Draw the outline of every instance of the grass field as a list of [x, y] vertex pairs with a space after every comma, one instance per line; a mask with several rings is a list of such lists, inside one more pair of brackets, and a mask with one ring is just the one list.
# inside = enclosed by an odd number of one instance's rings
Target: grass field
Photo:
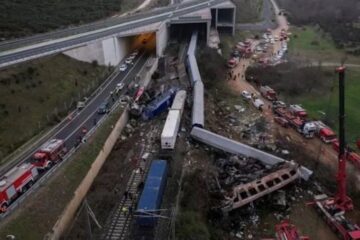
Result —
[[[360, 106], [359, 108], [360, 100], [360, 69], [353, 68], [349, 68], [346, 74], [345, 87], [346, 105], [345, 109], [346, 113], [346, 131], [347, 139], [348, 143], [354, 145], [357, 138], [360, 138]], [[334, 129], [338, 130], [338, 81], [337, 76], [338, 75], [334, 74], [334, 84], [333, 90], [329, 89], [327, 93], [323, 94], [324, 95], [310, 96], [306, 95], [299, 98], [298, 100], [308, 111], [311, 116], [317, 118], [324, 118], [324, 116], [321, 112], [326, 113], [326, 119], [330, 120], [331, 125]]]
[[70, 25], [76, 25], [91, 22], [128, 11], [135, 8], [144, 1], [140, 0], [112, 0], [102, 1], [80, 0], [74, 1], [70, 0], [54, 1], [50, 2], [42, 0], [20, 0], [16, 1], [10, 0], [3, 0], [0, 6], [0, 40], [5, 39], [16, 38], [37, 33], [47, 32], [54, 29], [66, 27]]
[[36, 194], [32, 194], [24, 205], [0, 225], [0, 239], [5, 239], [6, 235], [11, 234], [15, 235], [17, 239], [35, 240], [44, 239], [45, 234], [50, 231], [59, 216], [67, 204], [71, 199], [75, 190], [89, 169], [98, 154], [111, 131], [113, 126], [121, 115], [122, 110], [120, 109], [111, 114], [111, 115], [89, 140], [87, 144], [83, 147], [71, 161], [67, 163], [50, 179], [47, 184], [39, 189]]
[[16, 149], [21, 145], [43, 130], [55, 124], [67, 114], [70, 109], [74, 109], [76, 101], [81, 97], [85, 95], [89, 95], [103, 80], [106, 72], [106, 68], [91, 64], [77, 61], [63, 55], [59, 55], [51, 57], [45, 58], [0, 71], [0, 159], [4, 157]]
[[239, 23], [252, 23], [257, 22], [261, 20], [260, 17], [263, 6], [263, 1], [265, 0], [233, 0], [233, 2], [236, 6], [236, 22]]
[[314, 61], [320, 60], [324, 62], [341, 62], [342, 59], [346, 58], [346, 62], [351, 63], [360, 63], [360, 58], [351, 55], [347, 55], [343, 50], [336, 48], [335, 44], [329, 36], [318, 28], [306, 26], [307, 27], [291, 27], [290, 31], [292, 32], [291, 39], [289, 43], [289, 53], [293, 56], [308, 58]]
[[[290, 55], [304, 57], [310, 59], [315, 62], [319, 60], [324, 63], [340, 63], [342, 59], [346, 58], [345, 64], [347, 63], [360, 64], [360, 57], [346, 55], [343, 50], [336, 48], [334, 43], [330, 37], [319, 29], [312, 27], [305, 27], [301, 28], [297, 27], [291, 27], [292, 36], [289, 45], [289, 49]], [[353, 145], [356, 139], [360, 137], [360, 106], [360, 68], [355, 67], [353, 68], [348, 68], [346, 76], [346, 130], [348, 142]], [[309, 112], [312, 117], [321, 118], [326, 118], [330, 123], [331, 127], [337, 130], [338, 107], [338, 88], [337, 75], [335, 74], [332, 76], [333, 80], [333, 88], [325, 90], [323, 95], [304, 95], [296, 98], [298, 102], [303, 104], [303, 105]]]

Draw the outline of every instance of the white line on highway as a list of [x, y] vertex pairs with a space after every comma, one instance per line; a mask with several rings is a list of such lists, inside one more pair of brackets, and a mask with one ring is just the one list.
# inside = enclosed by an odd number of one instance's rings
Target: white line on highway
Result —
[[[97, 113], [97, 107], [94, 112], [90, 113], [88, 117], [83, 121], [82, 121], [76, 129], [70, 133], [69, 134], [65, 139], [65, 141], [66, 141], [81, 128], [83, 124], [87, 122], [92, 116], [96, 111]], [[143, 53], [135, 63], [133, 66], [123, 78], [125, 80], [132, 71], [138, 63], [141, 60], [145, 53]], [[111, 81], [102, 89], [101, 93], [107, 88], [112, 81]]]
[[62, 42], [68, 40], [75, 39], [79, 37], [85, 36], [97, 33], [105, 32], [105, 31], [124, 26], [141, 22], [144, 22], [152, 19], [159, 18], [163, 16], [167, 16], [172, 17], [172, 15], [179, 11], [189, 10], [190, 9], [195, 8], [199, 6], [206, 5], [210, 4], [213, 1], [208, 1], [210, 2], [205, 2], [187, 7], [182, 8], [174, 11], [169, 15], [169, 13], [164, 13], [157, 15], [145, 18], [143, 18], [116, 25], [109, 27], [83, 33], [66, 37], [53, 40], [47, 41], [32, 45], [4, 51], [0, 54], [0, 56], [4, 56], [8, 54], [20, 52], [24, 50], [32, 49], [38, 47], [49, 45], [49, 44]]

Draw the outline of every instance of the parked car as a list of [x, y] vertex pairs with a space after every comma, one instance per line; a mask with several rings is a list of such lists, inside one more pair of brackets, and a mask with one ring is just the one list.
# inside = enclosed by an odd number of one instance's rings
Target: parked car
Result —
[[98, 109], [98, 114], [105, 114], [109, 112], [110, 110], [109, 108], [110, 106], [108, 102], [109, 101], [106, 101], [102, 103]]
[[126, 59], [125, 62], [127, 64], [133, 64], [133, 58], [130, 58], [130, 57]]
[[139, 52], [140, 51], [136, 50], [129, 55], [132, 56], [136, 57], [138, 54]]
[[249, 92], [244, 90], [244, 92], [243, 90], [241, 94], [242, 96], [245, 100], [251, 100], [252, 97], [250, 93]]
[[116, 94], [124, 88], [124, 84], [125, 83], [121, 82], [117, 84], [115, 90], [115, 92]]
[[126, 64], [122, 64], [119, 68], [120, 71], [123, 72], [127, 70], [127, 65]]
[[77, 109], [80, 110], [84, 108], [88, 100], [87, 96], [86, 98], [85, 96], [82, 101], [78, 101], [77, 104]]
[[262, 109], [264, 105], [264, 103], [261, 99], [257, 98], [253, 101], [253, 105], [259, 110], [263, 110]]

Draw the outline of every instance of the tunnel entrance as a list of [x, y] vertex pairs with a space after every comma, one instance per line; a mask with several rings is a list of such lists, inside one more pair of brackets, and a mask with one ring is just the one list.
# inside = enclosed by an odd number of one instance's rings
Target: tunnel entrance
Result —
[[203, 22], [205, 23], [179, 23], [171, 24], [170, 27], [170, 40], [178, 43], [183, 42], [188, 42], [192, 35], [193, 31], [198, 31], [199, 35], [198, 34], [200, 42], [201, 41], [205, 41], [206, 43], [207, 37], [207, 22]]
[[129, 52], [133, 51], [137, 49], [140, 50], [140, 49], [151, 54], [156, 54], [156, 33], [154, 32], [148, 32], [150, 33], [145, 33], [137, 35], [127, 37], [128, 41], [128, 48]]

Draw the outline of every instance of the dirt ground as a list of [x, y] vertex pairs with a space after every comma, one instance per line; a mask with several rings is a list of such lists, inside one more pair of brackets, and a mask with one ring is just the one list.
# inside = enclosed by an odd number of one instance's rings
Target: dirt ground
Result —
[[[304, 139], [302, 136], [292, 129], [283, 128], [274, 122], [271, 107], [271, 103], [265, 99], [261, 99], [266, 103], [263, 112], [259, 114], [266, 119], [268, 135], [273, 136], [278, 144], [282, 144], [283, 149], [289, 150], [290, 154], [287, 158], [292, 159], [308, 167], [314, 171], [315, 175], [314, 181], [319, 181], [329, 189], [321, 189], [329, 194], [333, 194], [336, 190], [335, 185], [335, 177], [337, 166], [337, 156], [335, 151], [329, 145], [323, 144], [318, 138], [310, 139]], [[312, 208], [306, 205], [313, 199], [313, 194], [307, 193], [314, 191], [313, 186], [305, 186], [301, 185], [301, 187], [295, 186], [295, 188], [303, 192], [300, 199], [291, 203], [291, 210], [287, 210], [285, 218], [289, 218], [292, 222], [296, 224], [300, 232], [309, 235], [311, 239], [337, 239], [336, 236], [321, 219]], [[276, 217], [277, 208], [268, 204], [265, 200], [260, 200], [255, 203], [255, 208], [260, 220], [255, 224], [255, 228], [249, 228], [240, 232], [242, 234], [240, 239], [257, 239], [263, 236], [272, 237], [275, 225], [282, 218]], [[241, 59], [239, 65], [231, 71], [233, 78], [227, 81], [229, 88], [235, 95], [239, 96], [243, 90], [260, 95], [256, 88], [245, 80], [245, 70], [252, 62], [247, 59]], [[352, 165], [348, 164], [348, 173], [349, 177], [350, 191], [358, 196], [360, 190], [359, 174]], [[277, 36], [282, 28], [288, 29], [285, 18], [278, 15], [280, 26], [272, 32]], [[347, 216], [356, 222], [360, 222], [360, 211], [356, 210], [349, 213]], [[269, 208], [266, 214], [261, 213], [261, 205], [264, 204]], [[294, 186], [288, 188], [286, 194], [292, 194]], [[223, 130], [223, 134], [232, 138], [233, 132], [230, 134]], [[280, 46], [278, 41], [273, 48], [275, 52]], [[359, 202], [355, 199], [355, 205], [359, 205]], [[245, 139], [237, 139], [243, 142]], [[244, 217], [240, 213], [239, 218]], [[232, 233], [235, 237], [236, 232]], [[254, 215], [254, 208], [252, 212]]]
[[[165, 239], [170, 231], [169, 218], [171, 218], [176, 202], [176, 198], [179, 186], [179, 181], [182, 171], [182, 167], [187, 150], [190, 146], [187, 139], [190, 123], [190, 108], [186, 105], [182, 118], [182, 124], [178, 136], [176, 151], [170, 154], [161, 152], [160, 141], [160, 136], [168, 112], [165, 112], [150, 121], [144, 121], [140, 118], [131, 118], [124, 131], [94, 182], [86, 198], [100, 225], [104, 227], [107, 223], [111, 214], [116, 208], [123, 196], [133, 170], [137, 169], [137, 160], [145, 153], [149, 153], [149, 158], [150, 163], [154, 159], [164, 159], [169, 160], [170, 166], [170, 172], [167, 181], [167, 185], [162, 204], [162, 208], [167, 210], [163, 213], [166, 217], [160, 220], [156, 229], [153, 233], [155, 239]], [[87, 223], [86, 214], [81, 209], [64, 239], [87, 239]], [[187, 87], [187, 82], [182, 82], [175, 79], [171, 83], [166, 76], [153, 82], [150, 88], [159, 89], [164, 84], [166, 89], [171, 85], [186, 89]], [[141, 233], [137, 228], [136, 224], [130, 224], [129, 239], [138, 239]], [[91, 227], [94, 236], [101, 237], [102, 231], [92, 221]], [[169, 71], [170, 75], [176, 68], [171, 67]]]

